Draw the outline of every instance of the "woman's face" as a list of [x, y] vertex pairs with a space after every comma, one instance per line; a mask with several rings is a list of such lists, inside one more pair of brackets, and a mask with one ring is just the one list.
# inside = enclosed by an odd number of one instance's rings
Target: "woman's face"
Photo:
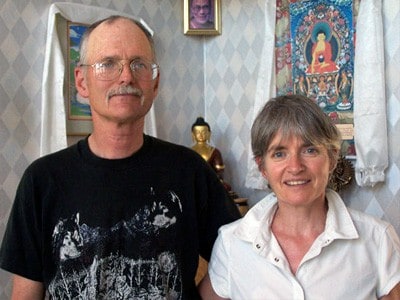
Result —
[[282, 140], [282, 136], [279, 132], [273, 139], [267, 150], [263, 160], [258, 161], [261, 172], [263, 176], [268, 182], [280, 203], [296, 207], [305, 206], [309, 206], [318, 201], [324, 201], [325, 195], [325, 190], [328, 183], [330, 173], [334, 166], [329, 157], [327, 149], [321, 145], [311, 145], [307, 144], [300, 138], [292, 135]]

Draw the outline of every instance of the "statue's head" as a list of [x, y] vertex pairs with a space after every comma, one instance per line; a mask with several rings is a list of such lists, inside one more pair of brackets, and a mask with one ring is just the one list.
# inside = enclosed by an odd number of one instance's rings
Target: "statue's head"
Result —
[[195, 123], [193, 123], [191, 128], [192, 130], [192, 135], [193, 141], [203, 143], [209, 141], [210, 141], [211, 132], [209, 124], [205, 121], [203, 117], [198, 117]]

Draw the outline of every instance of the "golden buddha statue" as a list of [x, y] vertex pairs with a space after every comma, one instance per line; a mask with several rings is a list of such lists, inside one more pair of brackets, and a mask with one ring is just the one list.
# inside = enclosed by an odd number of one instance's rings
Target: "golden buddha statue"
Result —
[[202, 156], [204, 160], [206, 160], [212, 168], [214, 170], [232, 199], [236, 199], [240, 197], [233, 191], [232, 191], [231, 187], [223, 178], [224, 171], [225, 167], [222, 156], [221, 152], [215, 147], [210, 144], [211, 133], [211, 129], [208, 123], [202, 117], [198, 117], [195, 122], [192, 126], [192, 138], [195, 144], [192, 147], [192, 149]]
[[211, 130], [209, 125], [202, 117], [198, 117], [195, 122], [192, 126], [192, 138], [195, 143], [192, 147], [192, 149], [202, 156], [204, 160], [206, 160], [214, 170], [217, 174], [220, 179], [223, 179], [223, 174], [225, 167], [222, 157], [221, 152], [216, 148], [210, 145]]

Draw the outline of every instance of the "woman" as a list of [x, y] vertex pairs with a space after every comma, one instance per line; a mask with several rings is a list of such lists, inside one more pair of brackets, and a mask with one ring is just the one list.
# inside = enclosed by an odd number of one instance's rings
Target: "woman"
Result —
[[268, 101], [255, 120], [251, 132], [253, 154], [262, 176], [267, 180], [272, 192], [252, 208], [243, 218], [220, 228], [209, 266], [209, 273], [198, 287], [203, 299], [399, 299], [400, 295], [400, 241], [391, 225], [367, 215], [347, 208], [338, 194], [327, 188], [329, 177], [336, 165], [340, 147], [340, 134], [330, 120], [312, 100], [298, 95], [276, 97]]

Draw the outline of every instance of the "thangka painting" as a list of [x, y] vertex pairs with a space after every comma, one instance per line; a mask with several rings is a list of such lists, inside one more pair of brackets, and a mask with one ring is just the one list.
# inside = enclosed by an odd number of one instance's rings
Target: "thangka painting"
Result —
[[91, 120], [91, 112], [89, 104], [88, 99], [82, 97], [78, 94], [75, 86], [75, 82], [74, 71], [76, 64], [79, 60], [79, 51], [80, 41], [83, 34], [87, 30], [87, 25], [82, 24], [78, 23], [68, 22], [68, 49], [69, 53], [68, 58], [69, 75], [68, 94], [68, 120]]
[[355, 27], [353, 17], [353, 1], [347, 0], [292, 1], [286, 5], [284, 0], [278, 1], [283, 6], [277, 12], [276, 45], [277, 94], [293, 93], [307, 96], [315, 101], [337, 126], [341, 132], [343, 140], [342, 155], [349, 157], [354, 157], [355, 153], [353, 129], [353, 84]]

